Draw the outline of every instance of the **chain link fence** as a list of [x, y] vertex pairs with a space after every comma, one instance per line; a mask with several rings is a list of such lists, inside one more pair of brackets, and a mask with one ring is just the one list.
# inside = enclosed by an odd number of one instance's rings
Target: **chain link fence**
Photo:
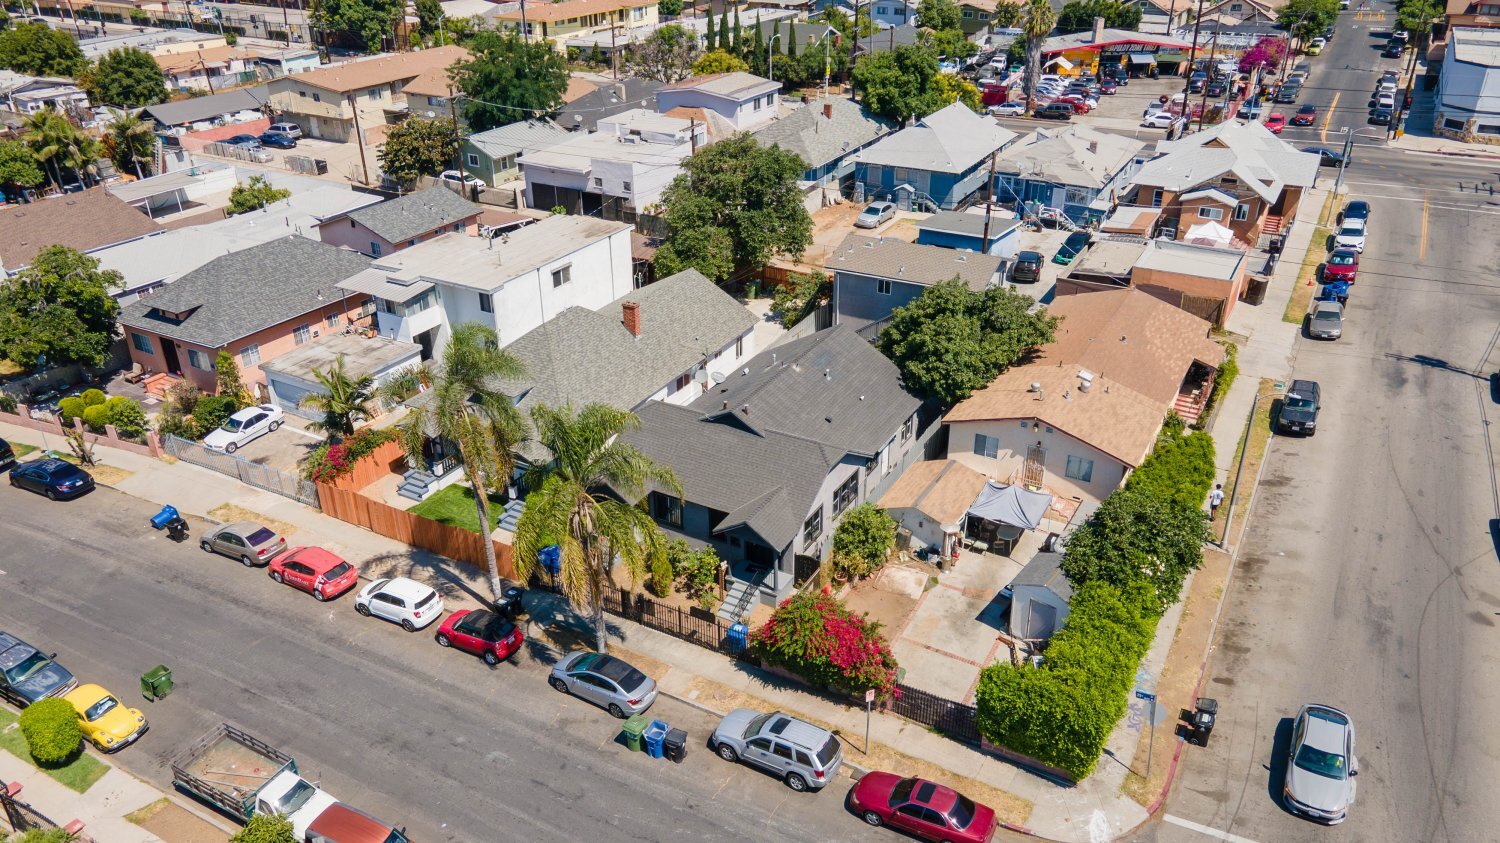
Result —
[[198, 443], [169, 434], [164, 439], [163, 445], [169, 455], [237, 479], [246, 484], [282, 495], [315, 507], [320, 504], [315, 484], [296, 475], [256, 463], [235, 455], [213, 451]]

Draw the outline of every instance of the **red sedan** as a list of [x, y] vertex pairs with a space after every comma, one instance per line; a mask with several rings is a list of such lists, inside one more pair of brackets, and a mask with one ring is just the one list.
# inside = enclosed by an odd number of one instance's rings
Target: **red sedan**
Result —
[[339, 595], [355, 586], [358, 580], [358, 573], [355, 567], [331, 552], [317, 547], [299, 547], [273, 558], [269, 566], [271, 579], [311, 593], [320, 602]]
[[1277, 135], [1281, 134], [1286, 125], [1286, 119], [1283, 114], [1276, 112], [1267, 116], [1264, 122], [1265, 128], [1272, 133]]
[[1310, 104], [1305, 104], [1300, 107], [1291, 120], [1291, 124], [1297, 126], [1311, 126], [1316, 122], [1317, 114], [1317, 106]]
[[523, 635], [519, 628], [506, 617], [487, 610], [459, 610], [450, 615], [441, 625], [435, 636], [437, 643], [444, 647], [453, 647], [482, 656], [485, 662], [492, 666], [508, 658], [518, 650], [523, 641]]
[[1341, 248], [1333, 251], [1324, 265], [1322, 279], [1324, 283], [1343, 282], [1353, 283], [1356, 279], [1359, 265], [1359, 254], [1353, 249]]
[[994, 810], [974, 802], [948, 787], [918, 778], [902, 778], [888, 772], [870, 772], [860, 779], [850, 794], [851, 803], [867, 824], [874, 826], [887, 825], [907, 831], [923, 839], [935, 841], [966, 841], [973, 843], [988, 841], [998, 825]]

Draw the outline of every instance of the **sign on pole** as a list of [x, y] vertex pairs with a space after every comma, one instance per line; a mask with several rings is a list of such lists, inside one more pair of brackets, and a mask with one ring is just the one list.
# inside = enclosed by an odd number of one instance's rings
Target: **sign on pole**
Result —
[[1150, 740], [1148, 744], [1148, 764], [1145, 776], [1149, 782], [1154, 745], [1154, 733], [1156, 722], [1156, 714], [1157, 698], [1155, 693], [1138, 688], [1134, 690], [1135, 697], [1150, 703]]
[[865, 693], [865, 700], [867, 707], [867, 717], [865, 743], [865, 754], [869, 753], [870, 740], [869, 740], [871, 720], [871, 710], [873, 702], [875, 698], [875, 689], [868, 689]]

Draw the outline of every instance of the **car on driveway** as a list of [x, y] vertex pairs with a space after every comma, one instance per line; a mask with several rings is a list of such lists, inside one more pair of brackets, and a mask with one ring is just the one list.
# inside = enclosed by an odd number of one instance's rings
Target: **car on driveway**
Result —
[[524, 641], [523, 633], [507, 616], [490, 610], [459, 610], [450, 615], [443, 623], [434, 637], [440, 646], [451, 647], [481, 656], [486, 663], [493, 666], [511, 657], [519, 648]]
[[1147, 128], [1169, 129], [1179, 118], [1175, 115], [1165, 111], [1157, 111], [1149, 114], [1141, 121], [1140, 126]]
[[310, 593], [320, 602], [338, 596], [357, 584], [358, 572], [356, 568], [338, 556], [322, 548], [316, 547], [298, 547], [287, 553], [279, 555], [272, 560], [269, 567], [269, 575], [275, 582], [283, 583]]
[[439, 181], [450, 188], [460, 188], [465, 192], [471, 191], [483, 192], [487, 186], [482, 180], [472, 175], [455, 170], [446, 170], [440, 174]]
[[1343, 165], [1352, 164], [1352, 154], [1347, 162], [1342, 152], [1324, 147], [1314, 147], [1301, 148], [1301, 152], [1319, 155], [1319, 165], [1335, 167]]
[[1339, 220], [1341, 223], [1346, 220], [1355, 219], [1363, 220], [1368, 222], [1371, 212], [1371, 206], [1367, 201], [1361, 200], [1349, 201], [1339, 214]]
[[355, 597], [355, 609], [360, 615], [377, 617], [399, 624], [410, 633], [433, 623], [444, 612], [444, 602], [433, 588], [406, 577], [396, 577], [372, 581]]
[[1362, 219], [1345, 219], [1335, 235], [1335, 249], [1348, 248], [1362, 254], [1365, 247], [1366, 235], [1366, 221]]
[[1316, 432], [1317, 417], [1321, 407], [1320, 387], [1317, 382], [1309, 380], [1294, 380], [1283, 399], [1280, 411], [1277, 418], [1277, 430], [1283, 433], [1301, 433], [1311, 436]]
[[278, 429], [283, 423], [285, 414], [281, 407], [273, 404], [261, 404], [248, 407], [233, 414], [218, 428], [208, 434], [201, 443], [208, 449], [232, 454], [239, 448], [261, 436]]
[[1279, 112], [1274, 112], [1266, 117], [1263, 124], [1267, 130], [1274, 134], [1281, 134], [1286, 125], [1286, 119], [1284, 115]]
[[1333, 251], [1329, 256], [1323, 267], [1322, 283], [1344, 282], [1351, 283], [1356, 280], [1359, 266], [1359, 253], [1351, 249], [1340, 248]]
[[297, 140], [291, 136], [280, 133], [267, 131], [258, 136], [258, 140], [262, 146], [283, 149], [293, 149], [297, 147]]
[[1300, 106], [1290, 121], [1293, 126], [1312, 126], [1316, 121], [1318, 112], [1316, 106], [1311, 104], [1305, 104]]
[[970, 843], [985, 843], [990, 840], [998, 825], [998, 819], [992, 808], [975, 802], [950, 788], [930, 781], [873, 770], [863, 776], [850, 793], [850, 806], [871, 826], [888, 826], [905, 831], [925, 840]]
[[286, 539], [268, 528], [253, 522], [238, 522], [218, 527], [203, 536], [199, 546], [206, 552], [216, 553], [236, 559], [247, 567], [266, 564], [273, 558], [286, 550]]
[[65, 694], [63, 698], [72, 704], [78, 716], [83, 736], [102, 752], [108, 753], [120, 750], [137, 740], [149, 727], [146, 719], [140, 710], [126, 707], [110, 692], [96, 684], [81, 685]]
[[1308, 315], [1307, 328], [1308, 336], [1317, 339], [1335, 340], [1341, 338], [1344, 319], [1344, 305], [1337, 300], [1329, 299], [1320, 299], [1313, 302]]
[[988, 106], [987, 111], [990, 115], [998, 117], [1019, 117], [1024, 115], [1025, 111], [1025, 104], [1021, 101], [1015, 101]]
[[763, 768], [784, 781], [793, 791], [819, 790], [837, 776], [842, 762], [842, 745], [831, 731], [780, 712], [764, 713], [749, 708], [738, 708], [725, 715], [710, 737], [710, 745], [721, 758], [732, 763], [740, 761]]
[[1062, 244], [1052, 259], [1053, 264], [1069, 265], [1084, 249], [1090, 241], [1090, 236], [1087, 232], [1077, 231], [1070, 234]]
[[290, 122], [279, 122], [271, 124], [268, 128], [267, 131], [286, 135], [293, 138], [301, 138], [303, 133], [298, 124]]
[[1323, 704], [1310, 704], [1302, 707], [1293, 724], [1283, 789], [1284, 806], [1293, 813], [1330, 825], [1343, 822], [1355, 798], [1358, 769], [1355, 751], [1355, 730], [1348, 715], [1338, 709]]
[[1040, 253], [1030, 250], [1019, 252], [1012, 268], [1011, 279], [1013, 283], [1034, 283], [1040, 280], [1042, 265], [1044, 258]]
[[551, 670], [549, 684], [560, 692], [574, 695], [607, 709], [614, 716], [621, 719], [647, 710], [655, 701], [658, 692], [656, 682], [623, 660], [610, 655], [585, 651], [576, 651], [556, 663]]
[[23, 708], [42, 699], [64, 695], [75, 688], [78, 682], [72, 673], [54, 660], [56, 654], [48, 655], [16, 637], [0, 631], [0, 696], [18, 707]]
[[1049, 103], [1034, 110], [1033, 116], [1039, 119], [1070, 121], [1075, 112], [1072, 106], [1066, 103]]
[[858, 228], [875, 228], [894, 218], [897, 209], [894, 203], [887, 201], [874, 201], [864, 208], [857, 217], [853, 225]]
[[246, 134], [239, 134], [231, 137], [221, 142], [229, 146], [242, 147], [252, 149], [257, 149], [261, 148], [261, 143], [256, 135]]
[[94, 489], [95, 482], [90, 474], [81, 468], [63, 460], [55, 458], [43, 458], [18, 465], [9, 472], [9, 481], [12, 486], [42, 494], [55, 501], [75, 498]]

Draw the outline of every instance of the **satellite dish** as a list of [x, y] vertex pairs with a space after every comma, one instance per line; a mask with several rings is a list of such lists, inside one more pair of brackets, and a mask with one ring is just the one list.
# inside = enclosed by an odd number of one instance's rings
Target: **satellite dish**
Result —
[[694, 381], [700, 384], [704, 384], [708, 382], [709, 378], [709, 373], [705, 370], [699, 369], [693, 376]]
[[721, 384], [726, 381], [726, 377], [723, 373], [717, 372], [713, 372], [710, 377], [715, 384]]

